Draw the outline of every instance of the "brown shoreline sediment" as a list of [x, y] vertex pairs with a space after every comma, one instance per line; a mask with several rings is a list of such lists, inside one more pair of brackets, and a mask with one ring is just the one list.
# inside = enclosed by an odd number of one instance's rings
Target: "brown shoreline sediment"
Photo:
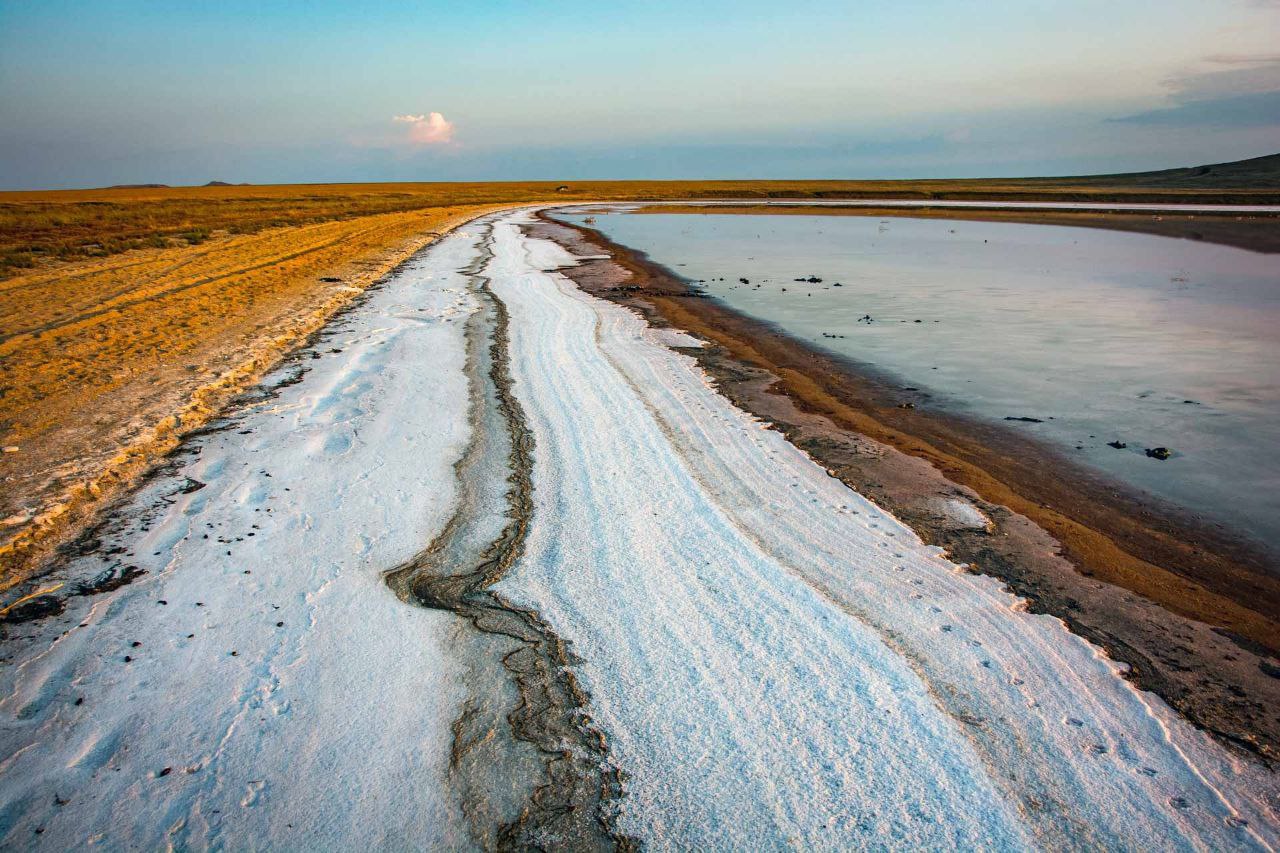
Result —
[[[1157, 500], [1125, 488], [1066, 459], [1042, 445], [998, 426], [927, 409], [898, 408], [919, 399], [848, 363], [700, 295], [677, 276], [595, 232], [544, 218], [531, 229], [539, 236], [557, 240], [579, 255], [610, 255], [562, 271], [587, 292], [636, 309], [657, 324], [675, 326], [709, 342], [705, 348], [688, 350], [735, 404], [773, 424], [832, 473], [912, 526], [926, 542], [946, 547], [954, 559], [1003, 580], [1037, 612], [1050, 613], [1130, 667], [1129, 677], [1140, 687], [1154, 691], [1195, 724], [1267, 758], [1280, 760], [1280, 667], [1271, 656], [1280, 646], [1280, 581], [1272, 572], [1270, 555]], [[983, 528], [959, 523], [942, 508], [952, 498], [976, 506], [990, 522]]]
[[670, 204], [642, 206], [631, 212], [641, 214], [816, 215], [940, 219], [1051, 225], [1124, 231], [1224, 245], [1262, 253], [1280, 253], [1280, 214], [1254, 213], [1199, 213], [1193, 214], [1076, 210], [1017, 210], [1017, 200], [1009, 201], [1010, 209], [992, 208], [987, 209], [934, 207], [844, 207], [833, 205], [806, 205], [802, 199], [793, 204], [741, 205]]

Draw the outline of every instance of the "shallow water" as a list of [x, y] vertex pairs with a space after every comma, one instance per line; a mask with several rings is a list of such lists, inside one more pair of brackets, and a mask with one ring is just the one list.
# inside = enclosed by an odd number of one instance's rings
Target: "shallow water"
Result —
[[[595, 228], [692, 280], [704, 279], [707, 292], [746, 314], [775, 323], [789, 333], [883, 371], [930, 395], [923, 403], [988, 419], [1036, 418], [1008, 425], [1054, 444], [1080, 461], [1280, 550], [1280, 259], [1238, 249], [1147, 235], [1043, 225], [843, 216], [595, 213]], [[1173, 451], [1169, 460], [1149, 459], [1144, 450], [1160, 446]], [[561, 218], [580, 223], [586, 214], [564, 213]], [[796, 282], [813, 275], [822, 283]]]

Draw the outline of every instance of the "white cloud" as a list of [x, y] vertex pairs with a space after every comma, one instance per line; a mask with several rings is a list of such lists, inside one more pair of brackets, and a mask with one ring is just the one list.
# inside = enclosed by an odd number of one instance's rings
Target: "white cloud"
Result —
[[409, 124], [408, 141], [416, 145], [447, 144], [452, 140], [455, 125], [438, 112], [417, 115], [409, 114], [393, 116], [393, 121]]

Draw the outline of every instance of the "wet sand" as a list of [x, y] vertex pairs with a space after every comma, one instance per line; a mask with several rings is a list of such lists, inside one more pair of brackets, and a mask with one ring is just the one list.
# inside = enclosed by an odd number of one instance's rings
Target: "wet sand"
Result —
[[[904, 408], [911, 396], [871, 372], [787, 337], [767, 324], [740, 315], [690, 289], [679, 277], [588, 229], [579, 229], [543, 218], [536, 235], [557, 240], [579, 255], [612, 255], [563, 271], [587, 292], [637, 309], [656, 324], [675, 326], [709, 342], [709, 347], [689, 350], [735, 404], [768, 421], [845, 482], [915, 528], [925, 541], [945, 547], [953, 557], [1006, 582], [1036, 610], [1054, 615], [1131, 667], [1131, 679], [1161, 696], [1194, 723], [1270, 759], [1280, 758], [1280, 666], [1271, 655], [1280, 647], [1280, 584], [1272, 572], [1272, 556], [1192, 519], [1189, 514], [1085, 470], [1038, 443], [998, 426], [939, 412]], [[956, 513], [948, 500], [958, 496], [977, 501], [987, 519], [977, 522]]]

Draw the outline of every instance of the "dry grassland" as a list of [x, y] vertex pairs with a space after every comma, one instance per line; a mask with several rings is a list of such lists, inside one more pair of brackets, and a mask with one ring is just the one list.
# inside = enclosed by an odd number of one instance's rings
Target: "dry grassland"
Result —
[[323, 324], [324, 320], [439, 232], [488, 208], [460, 206], [346, 219], [217, 238], [199, 245], [135, 251], [0, 280], [0, 441], [11, 450], [0, 457], [0, 590], [27, 576], [47, 553], [178, 443], [179, 438], [217, 413], [220, 406]]

